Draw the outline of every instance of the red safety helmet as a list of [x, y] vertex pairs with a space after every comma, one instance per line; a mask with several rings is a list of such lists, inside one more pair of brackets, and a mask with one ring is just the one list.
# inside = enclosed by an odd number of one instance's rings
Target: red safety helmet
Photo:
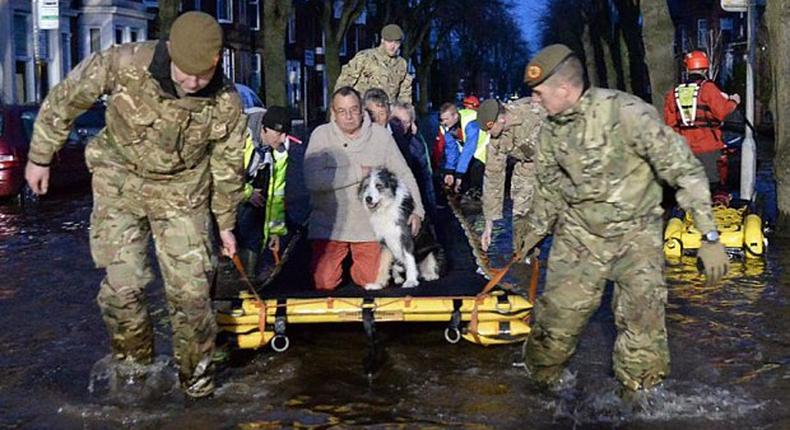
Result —
[[706, 70], [709, 68], [710, 64], [706, 54], [702, 51], [693, 51], [686, 54], [684, 58], [684, 64], [687, 71], [698, 70]]
[[475, 111], [478, 107], [479, 109], [480, 103], [479, 99], [475, 96], [471, 95], [466, 97], [463, 100], [463, 104], [465, 108], [475, 109]]

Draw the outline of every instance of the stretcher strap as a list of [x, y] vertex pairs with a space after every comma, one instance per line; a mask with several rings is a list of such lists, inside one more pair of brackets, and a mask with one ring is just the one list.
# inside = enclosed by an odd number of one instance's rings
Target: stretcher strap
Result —
[[462, 228], [477, 264], [489, 277], [493, 277], [493, 272], [490, 266], [490, 262], [486, 254], [482, 249], [480, 239], [471, 224], [464, 215], [459, 203], [460, 197], [454, 193], [446, 192], [446, 199], [451, 211], [458, 221]]
[[479, 336], [478, 330], [479, 320], [479, 309], [478, 305], [484, 302], [485, 298], [488, 297], [488, 293], [481, 293], [476, 296], [470, 318], [470, 322], [468, 326], [468, 332], [472, 334], [473, 337], [477, 343], [481, 343]]

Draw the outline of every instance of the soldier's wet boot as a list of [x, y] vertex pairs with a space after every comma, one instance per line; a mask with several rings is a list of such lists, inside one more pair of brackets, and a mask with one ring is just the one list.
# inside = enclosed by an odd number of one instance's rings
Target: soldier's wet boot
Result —
[[215, 386], [214, 381], [214, 365], [211, 356], [207, 356], [200, 361], [195, 368], [191, 376], [180, 375], [181, 379], [181, 384], [185, 394], [188, 398], [195, 399], [204, 398], [210, 396], [214, 393]]

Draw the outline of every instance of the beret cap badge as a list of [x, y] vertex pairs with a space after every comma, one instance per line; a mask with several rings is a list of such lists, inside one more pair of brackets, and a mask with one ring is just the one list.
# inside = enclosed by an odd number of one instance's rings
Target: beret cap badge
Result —
[[533, 80], [537, 79], [541, 76], [542, 72], [542, 68], [540, 66], [536, 65], [532, 65], [528, 68], [527, 72], [527, 76], [528, 78]]

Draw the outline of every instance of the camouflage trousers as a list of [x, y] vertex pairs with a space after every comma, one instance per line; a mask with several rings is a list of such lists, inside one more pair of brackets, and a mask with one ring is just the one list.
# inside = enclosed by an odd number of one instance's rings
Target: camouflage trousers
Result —
[[154, 344], [152, 324], [146, 305], [144, 288], [154, 278], [147, 256], [150, 239], [153, 233], [156, 255], [164, 282], [167, 302], [173, 330], [173, 353], [179, 368], [180, 379], [188, 394], [198, 397], [213, 391], [213, 368], [211, 363], [217, 329], [210, 301], [211, 245], [209, 232], [211, 219], [207, 205], [182, 211], [164, 210], [145, 190], [145, 186], [139, 178], [129, 176], [123, 179], [101, 174], [93, 173], [94, 203], [91, 219], [90, 246], [95, 265], [106, 270], [106, 275], [101, 283], [97, 300], [110, 336], [113, 355], [118, 360], [129, 359], [146, 365], [152, 361]]
[[612, 305], [617, 332], [613, 355], [613, 365], [616, 378], [626, 387], [633, 390], [652, 387], [662, 381], [669, 371], [669, 355], [665, 322], [665, 310], [667, 291], [663, 274], [664, 266], [660, 224], [656, 223], [618, 240], [609, 239], [596, 242], [595, 246], [607, 245], [618, 251], [610, 261], [603, 263], [590, 252], [586, 246], [562, 230], [555, 236], [549, 260], [545, 291], [537, 301], [533, 331], [525, 346], [525, 360], [533, 378], [539, 383], [550, 385], [557, 381], [565, 365], [575, 351], [579, 335], [595, 310], [599, 307], [607, 279], [615, 282]]
[[525, 216], [528, 210], [534, 194], [535, 182], [535, 166], [534, 162], [529, 162], [519, 161], [515, 164], [511, 180], [511, 190], [510, 194], [513, 202], [512, 213], [512, 223], [513, 233], [512, 235], [514, 250], [519, 249], [522, 238], [526, 235], [527, 227]]

